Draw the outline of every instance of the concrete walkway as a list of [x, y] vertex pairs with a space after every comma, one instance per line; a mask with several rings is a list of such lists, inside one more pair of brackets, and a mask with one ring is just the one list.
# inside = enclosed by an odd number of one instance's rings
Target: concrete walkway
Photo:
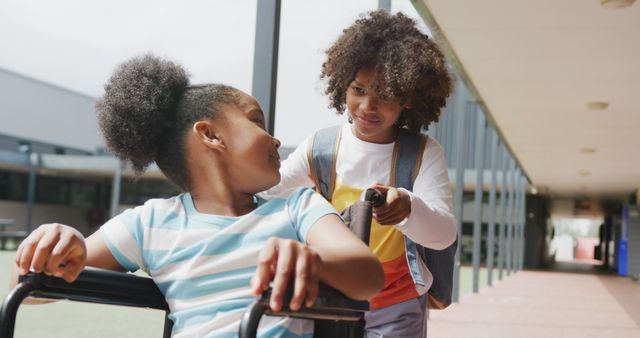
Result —
[[515, 274], [480, 290], [479, 294], [468, 294], [462, 297], [460, 302], [443, 311], [431, 311], [428, 326], [428, 338], [497, 338], [501, 337], [510, 338], [581, 338], [585, 337], [640, 338], [640, 284], [628, 278], [602, 275], [555, 272], [520, 271]]

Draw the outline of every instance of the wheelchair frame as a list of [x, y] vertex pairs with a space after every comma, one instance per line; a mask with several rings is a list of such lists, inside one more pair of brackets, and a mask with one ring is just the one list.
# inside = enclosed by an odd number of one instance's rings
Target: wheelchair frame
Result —
[[[19, 283], [6, 297], [0, 310], [0, 336], [7, 338], [13, 337], [17, 312], [19, 307], [24, 299], [31, 296], [45, 299], [74, 301], [154, 309], [165, 311], [165, 321], [163, 333], [164, 338], [170, 337], [173, 324], [169, 318], [169, 308], [163, 296], [151, 278], [96, 268], [87, 267], [73, 283], [68, 283], [60, 278], [32, 272], [19, 277]], [[321, 283], [318, 296], [312, 307], [304, 307], [297, 311], [292, 311], [285, 305], [280, 312], [272, 312], [269, 307], [270, 290], [268, 290], [245, 310], [239, 330], [239, 338], [256, 337], [260, 319], [264, 314], [278, 316], [290, 316], [298, 318], [343, 321], [349, 321], [361, 326], [364, 314], [368, 309], [368, 303], [364, 301], [356, 301], [348, 298], [338, 291]], [[292, 298], [293, 290], [291, 285], [285, 295], [285, 304]]]

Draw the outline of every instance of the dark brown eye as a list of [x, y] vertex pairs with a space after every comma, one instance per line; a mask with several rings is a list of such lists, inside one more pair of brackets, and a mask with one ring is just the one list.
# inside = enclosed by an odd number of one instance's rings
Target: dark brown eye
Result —
[[263, 117], [257, 117], [250, 120], [255, 123], [264, 129], [265, 125], [265, 122]]
[[357, 95], [364, 95], [365, 93], [364, 89], [360, 87], [356, 86], [351, 86], [351, 88], [354, 94]]

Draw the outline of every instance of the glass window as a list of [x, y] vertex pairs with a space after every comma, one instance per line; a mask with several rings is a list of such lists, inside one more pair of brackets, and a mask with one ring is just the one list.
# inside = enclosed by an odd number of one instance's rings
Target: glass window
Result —
[[121, 183], [121, 189], [120, 204], [131, 205], [139, 205], [143, 204], [148, 200], [152, 198], [167, 198], [178, 194], [181, 192], [172, 183], [165, 179], [137, 179], [133, 180], [124, 178]]
[[10, 172], [4, 171], [0, 171], [0, 199], [16, 201], [26, 201], [27, 197], [28, 181], [28, 175], [25, 173]]
[[45, 176], [38, 176], [36, 182], [36, 203], [53, 204], [65, 205], [69, 203], [69, 183], [67, 179], [57, 177]]

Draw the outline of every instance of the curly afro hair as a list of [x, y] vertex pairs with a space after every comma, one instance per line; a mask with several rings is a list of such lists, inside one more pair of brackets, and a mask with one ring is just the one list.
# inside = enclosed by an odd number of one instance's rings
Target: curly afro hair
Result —
[[447, 98], [452, 93], [452, 79], [447, 68], [443, 55], [434, 42], [418, 30], [414, 21], [400, 12], [394, 15], [382, 10], [369, 12], [368, 16], [359, 18], [353, 25], [345, 29], [336, 42], [326, 51], [327, 59], [323, 64], [320, 79], [328, 79], [325, 93], [330, 97], [330, 107], [335, 108], [339, 114], [344, 113], [348, 88], [358, 71], [370, 67], [374, 67], [376, 75], [372, 88], [381, 98], [398, 98], [402, 104], [410, 101], [411, 107], [403, 111], [397, 125], [405, 127], [414, 132], [418, 132], [434, 121], [438, 121], [441, 109], [445, 106]]
[[222, 84], [212, 84], [197, 86], [189, 86], [188, 75], [182, 67], [172, 62], [149, 54], [131, 59], [118, 67], [105, 86], [104, 96], [96, 103], [98, 123], [110, 151], [122, 160], [131, 162], [136, 173], [140, 174], [154, 161], [168, 178], [184, 190], [188, 190], [188, 173], [185, 167], [184, 137], [195, 121], [210, 118], [216, 118], [219, 114], [218, 105], [237, 103], [237, 89]]

